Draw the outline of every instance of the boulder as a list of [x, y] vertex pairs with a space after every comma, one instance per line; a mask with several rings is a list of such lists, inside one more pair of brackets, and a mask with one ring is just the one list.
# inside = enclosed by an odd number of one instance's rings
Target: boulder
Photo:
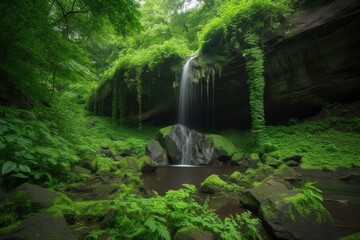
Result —
[[244, 205], [258, 212], [263, 221], [268, 225], [270, 230], [272, 231], [276, 238], [293, 240], [308, 239], [337, 239], [334, 225], [329, 213], [327, 211], [317, 199], [308, 196], [298, 190], [290, 190], [282, 183], [275, 179], [267, 179], [257, 186], [257, 187], [244, 191], [241, 200]]
[[175, 235], [174, 240], [214, 240], [213, 236], [209, 233], [197, 228], [191, 227], [187, 227], [189, 228], [183, 228], [178, 231], [177, 232]]
[[1, 236], [0, 239], [11, 239], [34, 240], [43, 240], [47, 239], [56, 240], [64, 240], [62, 239], [71, 240], [76, 240], [77, 238], [73, 235], [66, 222], [64, 216], [56, 216], [50, 213], [43, 213], [38, 215], [33, 216], [21, 221], [21, 222], [17, 228], [6, 236]]
[[100, 148], [100, 152], [102, 155], [102, 156], [111, 158], [113, 155], [113, 154], [109, 148], [110, 147], [104, 146]]
[[[167, 152], [170, 164], [180, 164], [203, 165], [217, 166], [230, 161], [232, 156], [236, 153], [236, 147], [225, 138], [219, 135], [205, 135], [193, 130], [191, 130], [181, 125], [174, 125], [160, 130], [157, 136], [158, 141]], [[186, 161], [182, 163], [183, 155]]]
[[72, 172], [78, 175], [83, 174], [87, 175], [91, 175], [91, 171], [87, 169], [80, 166], [74, 165], [72, 168]]
[[137, 158], [129, 156], [125, 157], [119, 161], [117, 165], [122, 168], [132, 170], [138, 171], [140, 170], [139, 161]]
[[128, 149], [124, 149], [119, 155], [122, 157], [125, 157], [133, 155], [132, 154], [132, 149], [130, 148], [126, 148]]
[[152, 140], [148, 142], [145, 149], [145, 154], [147, 155], [153, 160], [158, 163], [159, 166], [164, 166], [169, 164], [167, 158], [167, 154], [165, 150], [160, 144], [159, 142], [155, 140]]
[[139, 158], [140, 166], [140, 171], [143, 173], [153, 172], [156, 171], [158, 165], [157, 162], [153, 161], [149, 156], [145, 156], [140, 159]]
[[13, 192], [23, 191], [24, 192], [29, 196], [33, 203], [37, 205], [42, 208], [45, 208], [50, 206], [58, 195], [58, 193], [53, 190], [44, 188], [37, 185], [36, 185], [25, 183], [13, 190]]
[[207, 193], [215, 193], [220, 192], [227, 189], [227, 183], [221, 179], [220, 178], [218, 175], [214, 174], [213, 174], [206, 178], [204, 182], [201, 183], [201, 191]]

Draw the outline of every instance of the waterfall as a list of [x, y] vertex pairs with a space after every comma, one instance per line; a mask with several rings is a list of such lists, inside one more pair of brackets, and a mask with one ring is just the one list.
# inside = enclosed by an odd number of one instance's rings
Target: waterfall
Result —
[[195, 142], [193, 131], [191, 131], [187, 128], [196, 126], [207, 127], [214, 126], [214, 106], [215, 72], [213, 68], [208, 68], [202, 69], [198, 66], [193, 67], [193, 60], [198, 56], [193, 56], [188, 59], [183, 67], [180, 86], [180, 93], [178, 109], [179, 138], [182, 144], [181, 148], [182, 150], [181, 165], [189, 165], [193, 163], [195, 158], [194, 154]]
[[190, 105], [191, 101], [191, 78], [192, 70], [191, 65], [191, 61], [197, 56], [193, 56], [188, 59], [183, 68], [181, 80], [180, 92], [178, 116], [178, 122], [180, 125], [180, 136], [182, 144], [182, 148], [181, 165], [190, 165], [194, 158], [192, 148], [193, 144], [193, 140], [192, 135], [190, 130], [183, 126], [188, 126], [190, 119], [191, 109]]
[[192, 89], [191, 88], [192, 72], [191, 63], [194, 58], [197, 56], [193, 56], [188, 59], [183, 68], [183, 70], [181, 80], [179, 104], [178, 121], [179, 124], [186, 126], [189, 124], [190, 119], [190, 115], [191, 107], [190, 109], [191, 97], [191, 93]]

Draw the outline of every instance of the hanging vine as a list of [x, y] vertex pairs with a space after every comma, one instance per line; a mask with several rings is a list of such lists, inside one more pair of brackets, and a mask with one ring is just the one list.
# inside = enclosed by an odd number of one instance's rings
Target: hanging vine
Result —
[[141, 118], [142, 110], [142, 81], [141, 77], [142, 69], [141, 67], [137, 67], [136, 70], [135, 74], [136, 86], [137, 93], [138, 111], [138, 120], [139, 128], [141, 128], [141, 122], [142, 116]]
[[248, 75], [249, 92], [252, 123], [253, 131], [258, 131], [264, 128], [265, 124], [264, 101], [265, 78], [264, 77], [264, 55], [263, 51], [260, 47], [261, 43], [259, 35], [251, 32], [247, 32], [244, 37], [245, 48], [242, 52], [243, 57], [245, 58], [246, 64], [246, 71]]

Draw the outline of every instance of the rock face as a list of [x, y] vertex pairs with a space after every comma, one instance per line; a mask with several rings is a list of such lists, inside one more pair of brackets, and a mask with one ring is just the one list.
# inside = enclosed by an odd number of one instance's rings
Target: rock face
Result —
[[193, 130], [188, 129], [183, 126], [179, 125], [174, 125], [160, 130], [157, 136], [158, 140], [162, 147], [166, 150], [168, 158], [170, 164], [180, 164], [181, 162], [182, 156], [186, 142], [183, 136], [184, 132], [189, 135], [191, 135], [192, 141], [190, 145], [190, 151], [193, 159], [191, 160], [190, 164], [197, 165], [207, 165], [216, 166], [221, 165], [230, 161], [232, 156], [236, 153], [236, 148], [233, 144], [223, 137], [218, 135], [205, 135]]
[[329, 214], [320, 202], [314, 201], [307, 196], [295, 190], [289, 190], [284, 184], [277, 180], [273, 179], [267, 179], [258, 186], [249, 190], [246, 190], [242, 198], [243, 204], [252, 209], [259, 212], [260, 217], [262, 218], [272, 231], [275, 236], [280, 239], [298, 240], [303, 239], [337, 239], [334, 226], [331, 218]]
[[[286, 122], [290, 118], [301, 118], [311, 116], [320, 111], [327, 103], [359, 100], [360, 78], [358, 71], [360, 64], [360, 34], [358, 30], [360, 26], [360, 2], [355, 0], [345, 1], [326, 1], [325, 5], [311, 8], [297, 13], [290, 18], [290, 26], [286, 31], [267, 37], [265, 41], [265, 76], [266, 80], [265, 97], [265, 115], [268, 123], [279, 123]], [[243, 59], [238, 56], [233, 56], [224, 67], [222, 77], [216, 80], [216, 90], [215, 103], [217, 125], [249, 126], [250, 120], [249, 100], [247, 78]]]
[[[360, 65], [360, 34], [358, 30], [360, 26], [360, 2], [356, 0], [326, 0], [323, 5], [316, 4], [322, 1], [308, 1], [313, 5], [302, 11], [297, 11], [289, 20], [290, 25], [285, 30], [274, 35], [265, 36], [265, 76], [266, 80], [265, 99], [265, 107], [266, 119], [268, 123], [279, 123], [286, 122], [291, 118], [304, 118], [318, 113], [327, 103], [360, 100], [360, 76], [358, 72]], [[239, 56], [228, 56], [228, 60], [223, 69], [221, 78], [215, 79], [215, 126], [220, 127], [225, 126], [250, 127], [251, 120], [250, 115], [247, 76], [245, 70], [244, 60]], [[156, 71], [144, 71], [143, 79], [157, 79], [149, 88], [143, 87], [144, 98], [151, 100], [143, 103], [144, 107], [143, 120], [153, 120], [159, 123], [173, 124], [176, 110], [176, 100], [172, 83], [175, 79], [168, 71], [162, 70], [159, 78]], [[90, 100], [90, 109], [100, 115], [111, 115], [112, 103], [112, 91], [115, 81], [122, 74], [120, 73], [111, 80], [104, 83]], [[125, 115], [129, 118], [136, 118], [137, 111], [136, 94], [127, 89], [126, 100], [127, 109]], [[220, 44], [214, 40], [214, 49], [219, 49]], [[161, 69], [166, 69], [167, 62], [163, 62]]]

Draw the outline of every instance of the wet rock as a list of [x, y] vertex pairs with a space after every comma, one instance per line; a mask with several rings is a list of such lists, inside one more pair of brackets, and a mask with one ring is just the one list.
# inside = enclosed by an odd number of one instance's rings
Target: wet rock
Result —
[[132, 154], [132, 150], [133, 149], [129, 148], [124, 150], [119, 154], [121, 157], [125, 157], [133, 155]]
[[[160, 130], [157, 136], [158, 141], [168, 154], [170, 164], [181, 164], [182, 157], [184, 153], [189, 155], [189, 161], [187, 164], [201, 165], [216, 166], [223, 165], [223, 163], [228, 163], [236, 152], [236, 147], [225, 138], [219, 135], [205, 135], [180, 125], [174, 125]], [[185, 152], [186, 146], [191, 146]], [[188, 143], [188, 145], [184, 144]]]
[[43, 213], [38, 215], [33, 216], [21, 221], [20, 225], [11, 233], [6, 236], [0, 237], [0, 239], [11, 239], [34, 240], [44, 240], [48, 239], [55, 240], [64, 240], [62, 239], [71, 240], [76, 240], [77, 238], [73, 235], [68, 226], [63, 216], [56, 216], [50, 213]]
[[202, 230], [201, 229], [188, 227], [189, 228], [184, 228], [179, 230], [175, 235], [174, 240], [214, 240], [214, 239], [211, 234]]
[[167, 154], [165, 150], [160, 144], [159, 142], [155, 140], [152, 140], [148, 142], [145, 149], [145, 154], [147, 155], [156, 162], [157, 162], [159, 166], [164, 166], [169, 164], [167, 158]]
[[38, 205], [40, 207], [45, 208], [50, 206], [58, 195], [58, 193], [53, 190], [44, 188], [37, 185], [36, 185], [25, 183], [13, 190], [13, 192], [22, 191], [26, 193], [30, 198], [34, 204]]
[[222, 191], [226, 189], [227, 187], [227, 183], [221, 179], [220, 178], [218, 175], [214, 174], [213, 174], [206, 178], [204, 182], [201, 183], [201, 191], [205, 192], [206, 193], [214, 193]]
[[273, 233], [277, 238], [293, 240], [308, 239], [314, 239], [314, 235], [318, 239], [337, 239], [334, 224], [329, 214], [319, 201], [312, 199], [300, 192], [295, 190], [290, 190], [282, 183], [275, 179], [268, 179], [263, 182], [257, 187], [244, 191], [241, 200], [244, 205], [258, 212], [263, 221], [267, 224]]
[[100, 148], [100, 153], [105, 157], [109, 157], [110, 159], [113, 155], [113, 154], [109, 148], [110, 147], [104, 146]]

